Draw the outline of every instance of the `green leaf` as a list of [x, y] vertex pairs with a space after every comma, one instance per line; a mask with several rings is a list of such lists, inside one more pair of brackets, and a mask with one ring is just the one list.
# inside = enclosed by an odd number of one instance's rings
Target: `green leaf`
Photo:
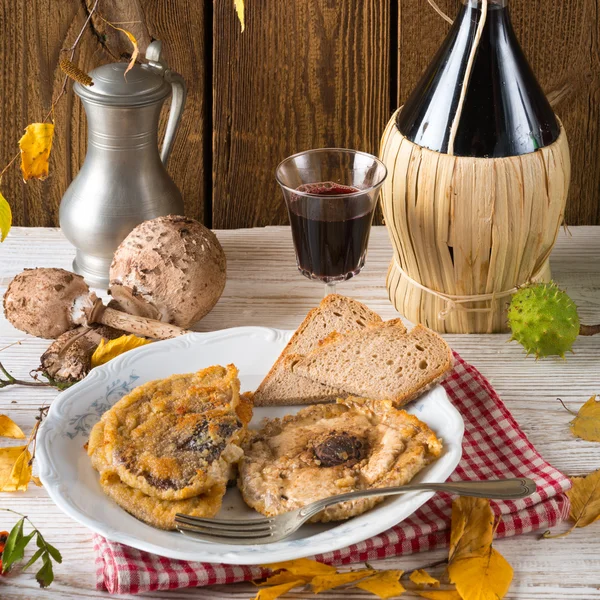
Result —
[[11, 228], [12, 222], [12, 214], [11, 209], [9, 204], [2, 194], [0, 192], [0, 242], [3, 242], [8, 234]]
[[62, 562], [62, 556], [58, 549], [53, 546], [47, 542], [45, 542], [47, 551], [48, 551], [51, 556], [57, 563], [61, 564]]
[[23, 536], [18, 539], [8, 557], [3, 555], [3, 570], [9, 571], [13, 564], [22, 560], [24, 556], [24, 551], [29, 542], [35, 534], [36, 532], [35, 530], [26, 536]]
[[11, 559], [11, 555], [13, 552], [17, 543], [23, 536], [24, 516], [15, 525], [12, 529], [7, 539], [2, 554], [3, 562], [2, 573], [7, 573], [8, 569], [7, 565]]
[[36, 574], [36, 579], [39, 584], [42, 588], [48, 587], [52, 582], [54, 580], [54, 576], [51, 559], [49, 554], [45, 553], [43, 559], [43, 564], [39, 571]]
[[36, 562], [44, 552], [44, 550], [42, 549], [38, 549], [35, 554], [31, 557], [27, 563], [23, 566], [22, 571], [24, 571]]

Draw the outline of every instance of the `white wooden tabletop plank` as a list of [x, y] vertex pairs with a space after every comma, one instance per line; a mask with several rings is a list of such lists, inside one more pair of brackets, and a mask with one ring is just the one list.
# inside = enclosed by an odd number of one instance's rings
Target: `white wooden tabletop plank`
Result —
[[[546, 459], [568, 474], [583, 474], [600, 467], [600, 445], [575, 439], [567, 428], [571, 417], [557, 401], [558, 396], [574, 411], [593, 393], [600, 393], [600, 336], [577, 340], [575, 353], [567, 361], [526, 359], [519, 345], [507, 342], [508, 335], [447, 336], [451, 345], [489, 379], [532, 442]], [[228, 283], [220, 303], [196, 328], [201, 332], [243, 325], [262, 325], [294, 329], [322, 296], [322, 285], [301, 278], [296, 269], [289, 227], [267, 228], [216, 232], [228, 256]], [[577, 600], [600, 599], [600, 523], [557, 540], [539, 540], [539, 532], [497, 542], [497, 547], [514, 567], [516, 577], [507, 598], [528, 600], [567, 599]], [[90, 532], [60, 512], [42, 489], [33, 487], [23, 494], [0, 494], [0, 507], [25, 512], [63, 554], [65, 562], [56, 569], [56, 580], [48, 590], [40, 590], [31, 574], [16, 574], [0, 580], [0, 599], [11, 600], [59, 598], [71, 599], [108, 597], [94, 589], [94, 560]], [[577, 227], [561, 234], [551, 260], [554, 278], [566, 288], [577, 303], [583, 322], [600, 323], [600, 227]], [[70, 268], [74, 251], [57, 229], [14, 229], [0, 248], [0, 294], [14, 275], [26, 267], [47, 266]], [[366, 268], [358, 277], [337, 287], [339, 291], [366, 303], [387, 319], [398, 315], [387, 299], [384, 279], [392, 251], [384, 228], [373, 228]], [[30, 370], [38, 367], [39, 359], [49, 342], [28, 336], [12, 328], [2, 317], [0, 321], [0, 348], [21, 341], [0, 353], [0, 360], [18, 378], [26, 378]], [[9, 387], [0, 391], [0, 413], [9, 414], [27, 433], [33, 425], [37, 407], [52, 401], [57, 392], [51, 389]], [[241, 584], [146, 594], [144, 598], [248, 599], [256, 593], [252, 585]], [[443, 550], [374, 563], [379, 567], [408, 569], [434, 562], [445, 554]], [[320, 593], [325, 600], [348, 598], [364, 600], [374, 597], [359, 590]], [[9, 529], [14, 522], [14, 516], [0, 511], [0, 529]], [[309, 598], [308, 594], [300, 592], [289, 598]]]

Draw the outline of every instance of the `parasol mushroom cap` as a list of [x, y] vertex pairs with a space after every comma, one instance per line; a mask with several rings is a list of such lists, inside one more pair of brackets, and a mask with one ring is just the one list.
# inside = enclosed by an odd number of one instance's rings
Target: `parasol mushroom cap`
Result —
[[11, 281], [4, 296], [4, 308], [5, 316], [14, 327], [27, 333], [43, 338], [57, 338], [65, 332], [75, 327], [86, 309], [92, 306], [94, 298], [82, 276], [58, 268], [38, 268], [24, 270]]
[[147, 221], [137, 226], [125, 239], [116, 250], [110, 270], [110, 293], [123, 310], [129, 313], [152, 318], [187, 328], [205, 316], [218, 301], [224, 289], [226, 278], [226, 257], [221, 245], [213, 232], [195, 220], [181, 216], [170, 215]]

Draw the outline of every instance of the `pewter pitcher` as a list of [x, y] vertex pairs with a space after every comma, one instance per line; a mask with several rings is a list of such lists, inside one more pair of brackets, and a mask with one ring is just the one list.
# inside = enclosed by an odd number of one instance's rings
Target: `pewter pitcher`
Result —
[[[84, 164], [63, 197], [60, 208], [60, 226], [67, 239], [77, 248], [73, 268], [92, 285], [106, 287], [109, 269], [115, 249], [134, 227], [143, 221], [167, 214], [183, 214], [183, 202], [180, 192], [165, 168], [185, 104], [186, 88], [183, 78], [169, 69], [161, 57], [161, 42], [153, 41], [146, 52], [147, 64], [134, 66], [124, 77], [127, 63], [108, 64], [94, 69], [90, 74], [94, 84], [90, 88], [76, 82], [73, 89], [81, 99], [88, 119], [88, 147]], [[159, 153], [158, 126], [161, 109], [166, 98], [172, 94], [171, 107], [162, 148]]]

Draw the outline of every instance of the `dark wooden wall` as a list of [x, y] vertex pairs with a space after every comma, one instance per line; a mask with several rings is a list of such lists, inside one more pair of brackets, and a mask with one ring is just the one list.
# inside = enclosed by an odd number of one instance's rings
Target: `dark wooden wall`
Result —
[[[381, 132], [393, 109], [406, 98], [449, 28], [424, 0], [246, 0], [246, 32], [241, 33], [231, 0], [100, 0], [100, 13], [111, 22], [121, 23], [138, 38], [142, 52], [151, 39], [162, 39], [169, 64], [186, 78], [189, 88], [188, 103], [168, 169], [184, 194], [187, 214], [218, 228], [245, 227], [286, 223], [286, 214], [272, 174], [277, 163], [291, 153], [318, 146], [348, 146], [376, 153]], [[514, 24], [531, 63], [567, 129], [572, 147], [573, 181], [567, 213], [568, 224], [600, 224], [600, 0], [511, 0]], [[15, 153], [24, 126], [44, 116], [63, 79], [57, 65], [61, 48], [69, 47], [83, 24], [93, 0], [0, 0], [0, 165], [6, 164]], [[85, 118], [79, 100], [69, 91], [55, 109], [56, 132], [48, 181], [23, 183], [17, 167], [5, 174], [0, 189], [12, 205], [16, 224], [38, 226], [57, 225], [59, 200], [85, 157]], [[83, 35], [77, 55], [78, 65], [87, 70], [106, 62], [126, 59], [130, 50], [127, 40], [95, 16]], [[439, 6], [453, 16], [459, 0], [438, 0]]]

